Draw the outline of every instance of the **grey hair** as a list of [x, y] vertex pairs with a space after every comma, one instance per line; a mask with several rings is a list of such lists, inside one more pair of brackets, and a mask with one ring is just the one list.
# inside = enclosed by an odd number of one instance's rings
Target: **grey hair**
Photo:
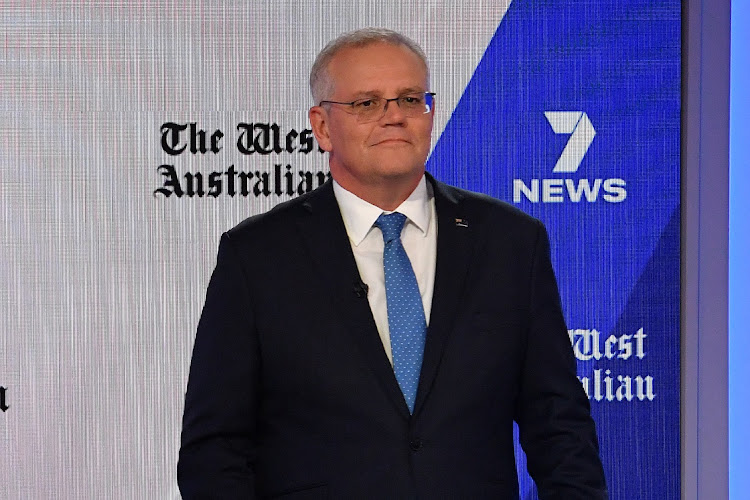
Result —
[[361, 48], [376, 43], [387, 43], [393, 45], [403, 45], [417, 55], [426, 68], [428, 82], [429, 80], [429, 67], [425, 53], [418, 44], [406, 36], [388, 29], [368, 27], [345, 33], [328, 43], [317, 56], [311, 69], [309, 83], [314, 102], [318, 104], [322, 100], [329, 98], [333, 92], [334, 83], [331, 79], [327, 69], [328, 65], [336, 54], [344, 48]]

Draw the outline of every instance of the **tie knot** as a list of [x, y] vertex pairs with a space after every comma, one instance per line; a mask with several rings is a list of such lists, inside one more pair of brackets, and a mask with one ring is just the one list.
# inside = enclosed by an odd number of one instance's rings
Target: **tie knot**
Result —
[[381, 230], [385, 244], [389, 243], [394, 240], [400, 238], [400, 235], [406, 220], [406, 215], [396, 212], [388, 214], [381, 214], [374, 224]]

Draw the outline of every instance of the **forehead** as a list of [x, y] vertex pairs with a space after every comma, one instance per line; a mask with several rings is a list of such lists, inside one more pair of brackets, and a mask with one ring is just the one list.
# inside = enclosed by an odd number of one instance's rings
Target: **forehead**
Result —
[[327, 68], [328, 73], [336, 93], [383, 93], [400, 92], [406, 90], [427, 90], [427, 69], [420, 57], [405, 46], [381, 42], [377, 42], [360, 47], [347, 47], [342, 49], [333, 56]]

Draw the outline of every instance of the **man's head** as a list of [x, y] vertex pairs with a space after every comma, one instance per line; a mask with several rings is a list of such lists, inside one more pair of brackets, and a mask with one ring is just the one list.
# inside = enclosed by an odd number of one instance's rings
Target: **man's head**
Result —
[[426, 56], [418, 44], [406, 36], [394, 31], [382, 28], [364, 28], [343, 34], [328, 43], [317, 56], [311, 69], [309, 83], [311, 94], [316, 105], [323, 100], [329, 99], [334, 91], [334, 83], [327, 69], [328, 65], [333, 57], [343, 48], [359, 48], [378, 43], [386, 43], [392, 45], [405, 47], [412, 51], [421, 61], [427, 74], [427, 79], [429, 83], [429, 69]]
[[[310, 86], [316, 105], [311, 108], [309, 115], [313, 130], [321, 147], [329, 153], [329, 162], [332, 176], [345, 188], [362, 198], [385, 209], [394, 209], [390, 205], [399, 203], [409, 195], [421, 178], [429, 149], [433, 117], [433, 107], [424, 108], [417, 114], [411, 103], [415, 102], [411, 96], [419, 96], [422, 100], [429, 89], [429, 75], [424, 53], [414, 42], [400, 34], [387, 30], [369, 28], [345, 34], [329, 43], [319, 54], [311, 71]], [[371, 106], [370, 98], [380, 101], [378, 109], [386, 111], [363, 117], [348, 103], [364, 99], [363, 107]], [[401, 100], [382, 101], [401, 97]]]

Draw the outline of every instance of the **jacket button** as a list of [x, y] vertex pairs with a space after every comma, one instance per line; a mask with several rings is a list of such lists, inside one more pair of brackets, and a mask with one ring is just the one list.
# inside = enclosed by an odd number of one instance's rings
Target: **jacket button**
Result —
[[409, 444], [410, 449], [415, 452], [420, 450], [421, 449], [423, 444], [421, 440], [417, 438], [411, 440]]

